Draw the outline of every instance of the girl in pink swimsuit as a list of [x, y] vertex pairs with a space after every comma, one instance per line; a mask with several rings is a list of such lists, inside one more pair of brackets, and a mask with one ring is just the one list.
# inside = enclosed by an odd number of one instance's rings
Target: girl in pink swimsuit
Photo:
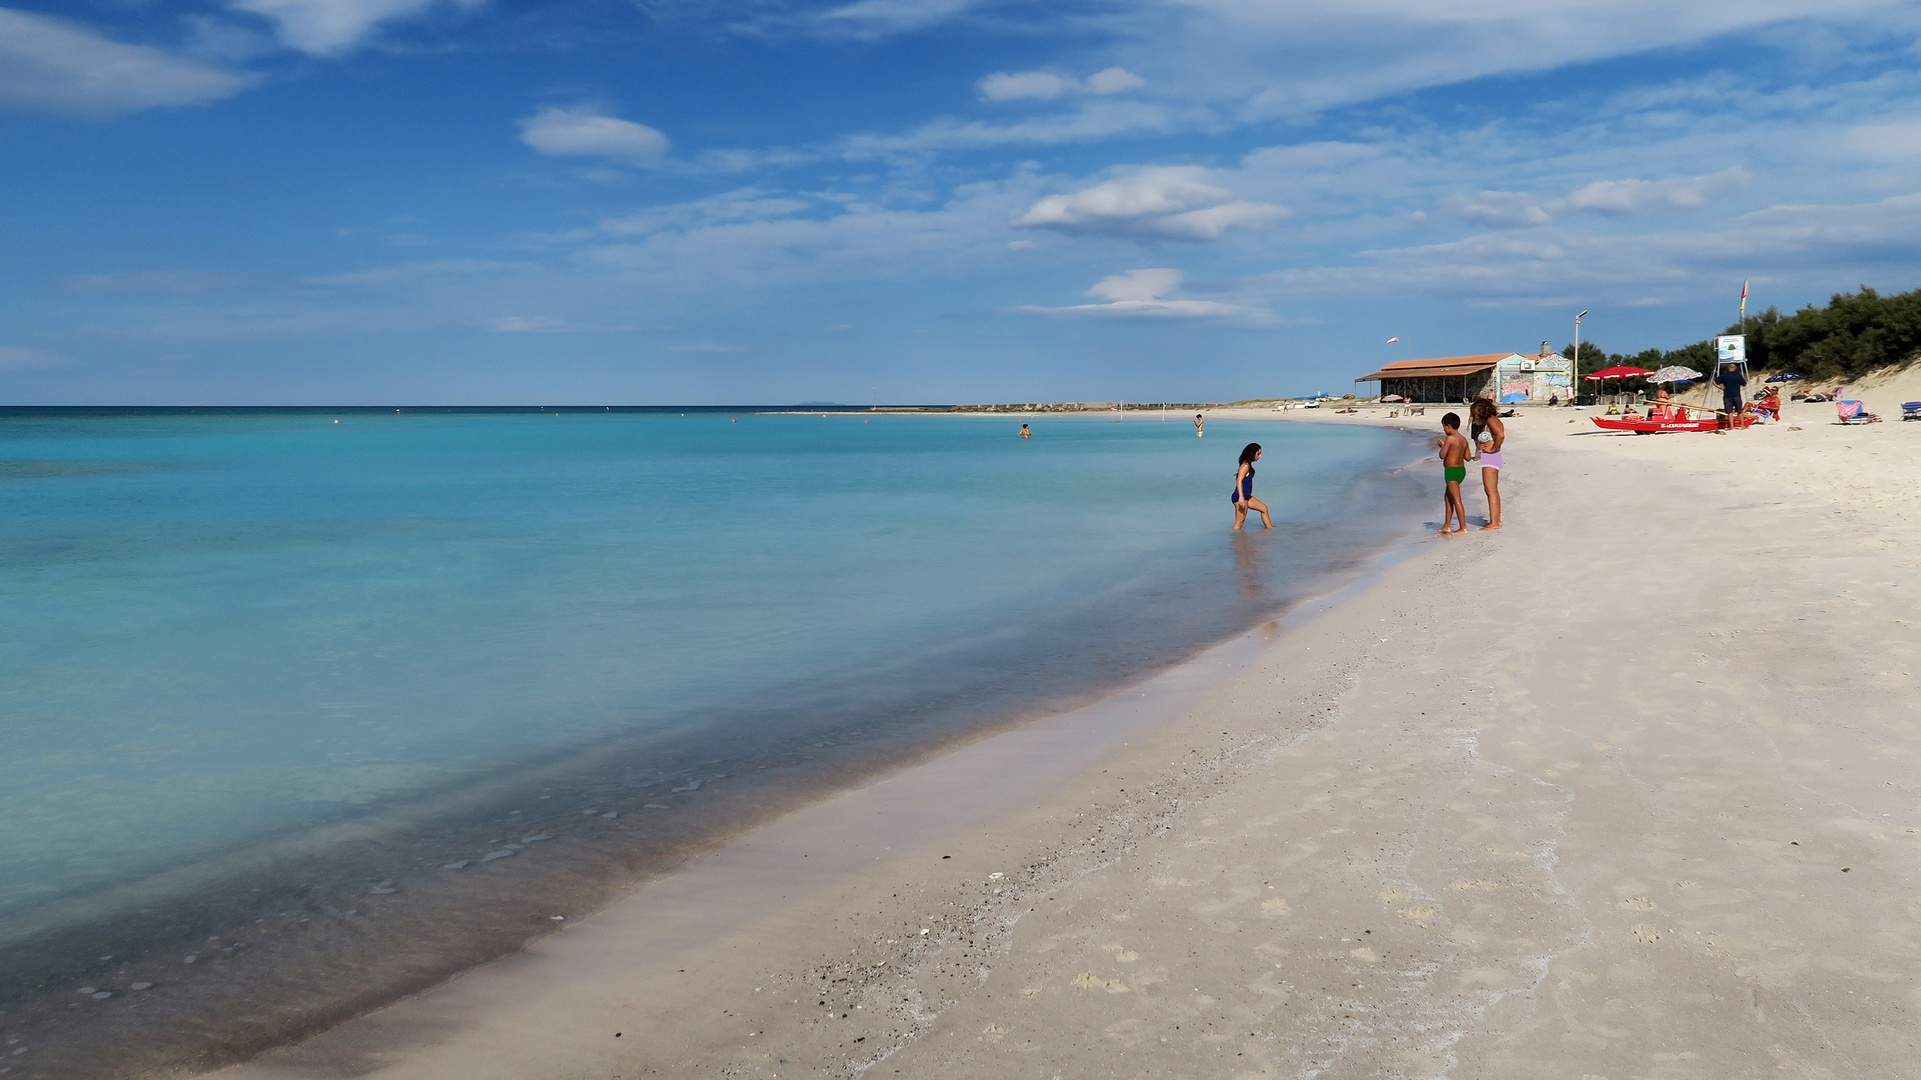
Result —
[[1502, 527], [1499, 476], [1504, 463], [1503, 450], [1505, 439], [1504, 425], [1497, 414], [1497, 407], [1492, 399], [1484, 397], [1474, 401], [1470, 409], [1471, 430], [1477, 458], [1482, 468], [1482, 476], [1489, 507], [1489, 519], [1482, 529], [1497, 529]]

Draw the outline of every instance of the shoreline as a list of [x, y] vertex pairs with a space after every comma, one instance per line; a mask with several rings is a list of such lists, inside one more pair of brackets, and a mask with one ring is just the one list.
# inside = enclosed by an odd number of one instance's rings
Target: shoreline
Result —
[[[991, 722], [970, 721], [942, 734], [900, 733], [825, 770], [789, 769], [788, 777], [716, 778], [697, 798], [722, 800], [691, 833], [652, 837], [638, 848], [621, 832], [636, 812], [653, 828], [664, 819], [637, 808], [644, 798], [610, 779], [586, 783], [578, 758], [605, 754], [607, 747], [561, 755], [529, 776], [516, 768], [512, 787], [525, 797], [458, 789], [385, 814], [418, 821], [400, 831], [361, 819], [309, 830], [231, 853], [229, 870], [190, 868], [176, 873], [208, 879], [177, 904], [141, 884], [144, 911], [100, 925], [97, 918], [12, 955], [21, 988], [40, 987], [5, 1020], [8, 1033], [24, 1035], [33, 1058], [9, 1069], [21, 1076], [99, 1075], [104, 1067], [171, 1076], [188, 1062], [207, 1068], [307, 1037], [517, 951], [556, 928], [549, 911], [598, 911], [615, 895], [779, 816], [965, 748], [976, 741], [1111, 696], [1112, 682], [996, 707]], [[1348, 576], [1352, 552], [1329, 550], [1328, 565], [1286, 582], [1285, 608]], [[486, 867], [486, 882], [433, 872], [455, 849], [512, 850], [517, 857]], [[68, 1017], [61, 987], [103, 987], [120, 1000]], [[1169, 667], [1157, 661], [1120, 673], [1120, 686]], [[627, 812], [582, 820], [576, 815], [588, 804]], [[535, 804], [558, 777], [565, 799]], [[538, 807], [540, 816], [507, 818], [508, 806]], [[143, 1047], [132, 1059], [114, 1053], [115, 1044]], [[650, 747], [638, 744], [620, 757], [648, 757]], [[292, 857], [298, 876], [272, 870]], [[686, 782], [677, 772], [658, 786]], [[462, 888], [483, 890], [462, 902]], [[127, 990], [144, 982], [160, 990]]]
[[[1418, 1076], [1464, 1067], [1478, 1076], [1717, 1074], [1783, 1067], [1895, 1074], [1912, 1058], [1921, 988], [1897, 959], [1921, 955], [1921, 937], [1905, 907], [1921, 883], [1912, 856], [1921, 837], [1913, 663], [1921, 638], [1908, 561], [1917, 523], [1886, 483], [1846, 509], [1829, 494], [1765, 489], [1726, 472], [1742, 455], [1841, 450], [1836, 429], [1789, 442], [1794, 418], [1763, 436], [1553, 439], [1566, 424], [1517, 424], [1506, 531], [1431, 544], [1357, 595], [1264, 645], [1249, 665], [1122, 749], [1012, 811], [926, 849], [857, 853], [872, 866], [720, 936], [670, 954], [636, 955], [621, 905], [456, 983], [221, 1075], [229, 1078], [621, 1076], [727, 1070], [731, 1075], [1005, 1075], [1192, 1070], [1254, 1076], [1328, 1071]], [[1859, 437], [1911, 451], [1910, 435], [1891, 423]], [[924, 814], [970, 792], [910, 791]]]

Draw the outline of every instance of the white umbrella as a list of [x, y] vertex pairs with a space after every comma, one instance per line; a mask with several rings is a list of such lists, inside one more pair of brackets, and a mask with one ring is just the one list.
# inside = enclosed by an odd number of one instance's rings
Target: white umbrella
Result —
[[1702, 374], [1692, 369], [1680, 366], [1669, 366], [1660, 369], [1647, 376], [1647, 381], [1652, 384], [1658, 384], [1697, 380], [1702, 378]]

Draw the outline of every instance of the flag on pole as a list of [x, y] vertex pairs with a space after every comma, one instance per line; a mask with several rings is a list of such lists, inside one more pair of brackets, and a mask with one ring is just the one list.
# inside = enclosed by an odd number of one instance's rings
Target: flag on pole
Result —
[[1743, 321], [1745, 317], [1745, 307], [1749, 292], [1749, 282], [1745, 278], [1740, 296], [1740, 311]]
[[1399, 340], [1398, 336], [1387, 339], [1386, 343], [1390, 344], [1397, 343]]

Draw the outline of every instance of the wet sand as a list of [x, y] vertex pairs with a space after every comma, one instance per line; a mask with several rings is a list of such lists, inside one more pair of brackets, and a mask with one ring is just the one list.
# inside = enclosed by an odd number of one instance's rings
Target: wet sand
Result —
[[[1187, 667], [1094, 708], [995, 736], [744, 835], [520, 954], [220, 1077], [601, 1078], [649, 1076], [1287, 1076], [1664, 1077], [1910, 1075], [1917, 1050], [1921, 947], [1921, 683], [1921, 522], [1909, 473], [1921, 459], [1921, 424], [1834, 427], [1831, 406], [1803, 406], [1783, 426], [1726, 436], [1607, 437], [1570, 412], [1531, 412], [1511, 423], [1505, 530], [1423, 542], [1364, 591], [1261, 642], [1221, 680]], [[1471, 521], [1484, 506], [1470, 482]]]

